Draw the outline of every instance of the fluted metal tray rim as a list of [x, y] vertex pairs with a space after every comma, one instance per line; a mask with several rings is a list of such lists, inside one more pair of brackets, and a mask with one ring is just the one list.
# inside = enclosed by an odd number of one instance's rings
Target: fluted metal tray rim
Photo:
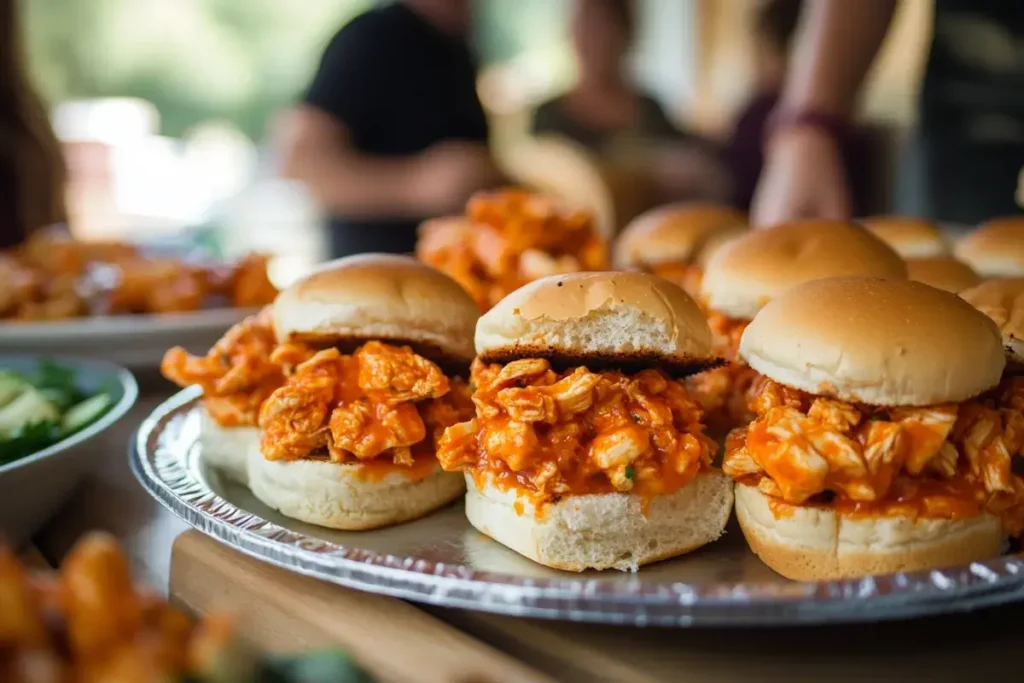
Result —
[[195, 409], [201, 392], [193, 387], [173, 395], [144, 420], [129, 447], [130, 466], [141, 484], [155, 499], [194, 528], [249, 555], [286, 569], [347, 587], [434, 605], [527, 617], [642, 626], [735, 626], [740, 627], [877, 621], [967, 611], [1024, 599], [1024, 559], [1013, 554], [960, 567], [849, 580], [811, 583], [725, 583], [703, 584], [646, 580], [642, 570], [626, 581], [608, 582], [568, 573], [558, 578], [530, 578], [408, 556], [384, 554], [351, 545], [344, 546], [287, 529], [239, 507], [217, 494], [173, 453], [155, 445], [171, 421]]

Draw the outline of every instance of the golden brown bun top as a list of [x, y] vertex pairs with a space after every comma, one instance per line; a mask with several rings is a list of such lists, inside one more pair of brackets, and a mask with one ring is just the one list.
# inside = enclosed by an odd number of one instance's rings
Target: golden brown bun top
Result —
[[953, 293], [957, 293], [981, 283], [982, 279], [971, 267], [955, 258], [950, 256], [939, 256], [928, 258], [908, 258], [906, 262], [908, 270], [908, 278]]
[[993, 320], [1000, 330], [1009, 361], [1019, 370], [1024, 361], [1024, 277], [992, 279], [960, 293], [962, 298]]
[[725, 238], [738, 235], [747, 229], [746, 215], [730, 207], [710, 203], [690, 202], [681, 202], [652, 209], [637, 217], [626, 226], [614, 244], [613, 261], [618, 268], [639, 268], [668, 263], [679, 263], [699, 259], [703, 252], [711, 250]]
[[900, 216], [874, 216], [859, 221], [877, 237], [888, 244], [903, 258], [924, 258], [938, 256], [948, 252], [948, 246], [944, 237], [938, 227], [930, 221], [920, 218]]
[[983, 224], [960, 240], [956, 246], [955, 252], [957, 257], [970, 265], [983, 277], [1024, 276], [1024, 217], [1004, 217], [991, 220]]
[[508, 295], [481, 318], [476, 329], [476, 352], [484, 361], [502, 363], [521, 358], [545, 358], [561, 366], [586, 365], [591, 368], [614, 367], [630, 370], [642, 367], [659, 367], [674, 374], [687, 374], [714, 363], [710, 329], [699, 307], [682, 289], [659, 277], [637, 272], [597, 272], [550, 276], [530, 283]]
[[766, 305], [747, 328], [741, 340], [740, 355], [757, 371], [786, 385], [815, 394], [881, 406], [924, 405], [964, 401], [997, 385], [1005, 364], [1000, 334], [994, 323], [956, 295], [912, 281], [871, 278], [832, 278], [800, 284]]
[[411, 345], [420, 353], [434, 360], [456, 365], [469, 363], [473, 359], [472, 336], [480, 309], [457, 283], [446, 275], [409, 257], [385, 254], [362, 254], [329, 262], [282, 292], [273, 305], [275, 326], [280, 340], [344, 346], [374, 339]]
[[889, 246], [858, 225], [841, 221], [807, 220], [793, 222], [762, 230], [757, 230], [727, 244], [712, 257], [705, 270], [702, 283], [702, 295], [710, 309], [738, 319], [751, 319], [764, 304], [798, 284], [827, 277], [850, 276], [870, 276], [892, 278], [905, 278], [906, 264]]

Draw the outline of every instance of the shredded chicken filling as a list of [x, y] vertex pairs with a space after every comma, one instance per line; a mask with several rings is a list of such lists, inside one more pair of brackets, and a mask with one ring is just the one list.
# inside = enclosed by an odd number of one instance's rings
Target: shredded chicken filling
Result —
[[709, 467], [715, 446], [703, 433], [700, 407], [690, 398], [682, 384], [651, 368], [630, 376], [617, 372], [591, 372], [581, 366], [558, 374], [545, 359], [523, 359], [503, 365], [475, 362], [472, 371], [476, 417], [446, 429], [438, 448], [438, 459], [447, 471], [467, 471], [505, 489], [524, 491], [538, 504], [572, 494], [630, 492], [643, 496], [671, 493], [688, 483], [699, 471]]
[[219, 425], [227, 427], [256, 426], [260, 406], [284, 381], [283, 368], [272, 360], [272, 355], [277, 344], [269, 308], [235, 325], [203, 357], [193, 356], [179, 346], [166, 352], [161, 364], [161, 371], [166, 378], [182, 387], [196, 385], [202, 388], [204, 405], [211, 416]]
[[718, 356], [727, 360], [729, 364], [688, 377], [686, 384], [693, 397], [700, 403], [706, 414], [706, 421], [712, 428], [724, 430], [750, 422], [754, 416], [748, 406], [757, 389], [755, 385], [759, 374], [744, 363], [738, 356], [739, 343], [749, 321], [731, 318], [711, 310], [708, 316], [709, 325], [712, 331], [714, 348]]
[[1016, 536], [1024, 527], [1024, 481], [1012, 472], [1012, 460], [1024, 448], [1024, 378], [1013, 378], [983, 397], [968, 402], [915, 408], [876, 408], [810, 395], [768, 380], [759, 383], [760, 391], [750, 405], [757, 418], [747, 428], [734, 431], [727, 442], [723, 471], [732, 478], [754, 482], [764, 494], [795, 504], [823, 502], [822, 494], [832, 495], [834, 504], [865, 513], [901, 512], [939, 518], [963, 518], [987, 511], [1001, 517], [1007, 529]]
[[299, 344], [284, 344], [275, 350], [271, 359], [285, 367], [294, 366], [283, 386], [277, 389], [263, 405], [259, 418], [262, 454], [269, 460], [294, 460], [311, 457], [326, 457], [338, 463], [380, 461], [411, 468], [418, 460], [436, 464], [433, 458], [436, 445], [446, 428], [473, 416], [473, 406], [465, 382], [447, 378], [436, 364], [416, 354], [409, 348], [372, 341], [361, 346], [351, 355], [343, 355], [337, 349], [315, 350]]
[[478, 193], [467, 203], [466, 220], [442, 220], [425, 223], [421, 228], [416, 257], [448, 274], [461, 284], [483, 310], [489, 309], [506, 295], [530, 281], [550, 275], [604, 269], [607, 264], [606, 244], [596, 233], [591, 217], [584, 211], [560, 211], [548, 198], [518, 190]]

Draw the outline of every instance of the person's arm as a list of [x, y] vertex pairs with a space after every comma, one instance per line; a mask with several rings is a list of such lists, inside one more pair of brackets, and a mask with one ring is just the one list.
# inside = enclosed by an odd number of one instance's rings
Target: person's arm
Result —
[[386, 213], [390, 215], [413, 216], [423, 215], [426, 202], [420, 189], [424, 176], [421, 168], [423, 161], [419, 156], [405, 157], [384, 157], [362, 153], [353, 148], [347, 127], [333, 115], [309, 105], [299, 105], [287, 114], [280, 126], [281, 172], [285, 177], [302, 181], [323, 209], [332, 214], [353, 217]]
[[752, 207], [752, 222], [763, 226], [798, 218], [849, 219], [850, 202], [840, 150], [832, 131], [821, 123], [830, 117], [843, 122], [852, 115], [860, 88], [889, 26], [895, 7], [895, 0], [810, 0], [804, 4], [804, 14], [790, 58], [790, 67], [785, 88], [774, 118], [776, 124], [765, 143], [765, 162]]

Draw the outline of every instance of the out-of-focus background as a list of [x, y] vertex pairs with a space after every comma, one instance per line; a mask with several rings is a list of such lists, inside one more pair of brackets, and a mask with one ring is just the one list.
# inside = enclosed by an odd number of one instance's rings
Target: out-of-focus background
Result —
[[[30, 71], [52, 112], [53, 126], [65, 147], [70, 176], [69, 223], [81, 238], [128, 238], [194, 231], [226, 254], [249, 249], [273, 251], [278, 257], [274, 265], [278, 279], [287, 279], [323, 254], [324, 242], [317, 210], [299, 185], [277, 178], [272, 136], [278, 113], [297, 98], [311, 81], [326, 43], [346, 21], [375, 4], [365, 0], [21, 0]], [[642, 0], [636, 3], [635, 39], [630, 62], [636, 81], [657, 99], [675, 124], [714, 140], [725, 141], [753, 85], [755, 43], [752, 34], [758, 0]], [[576, 70], [568, 31], [569, 0], [477, 0], [471, 41], [480, 61], [479, 89], [496, 147], [513, 145], [526, 134], [533, 107], [571, 86]], [[891, 209], [898, 187], [895, 160], [911, 120], [929, 36], [931, 2], [900, 2], [897, 20], [872, 74], [862, 110], [878, 150], [874, 155], [875, 211]]]

